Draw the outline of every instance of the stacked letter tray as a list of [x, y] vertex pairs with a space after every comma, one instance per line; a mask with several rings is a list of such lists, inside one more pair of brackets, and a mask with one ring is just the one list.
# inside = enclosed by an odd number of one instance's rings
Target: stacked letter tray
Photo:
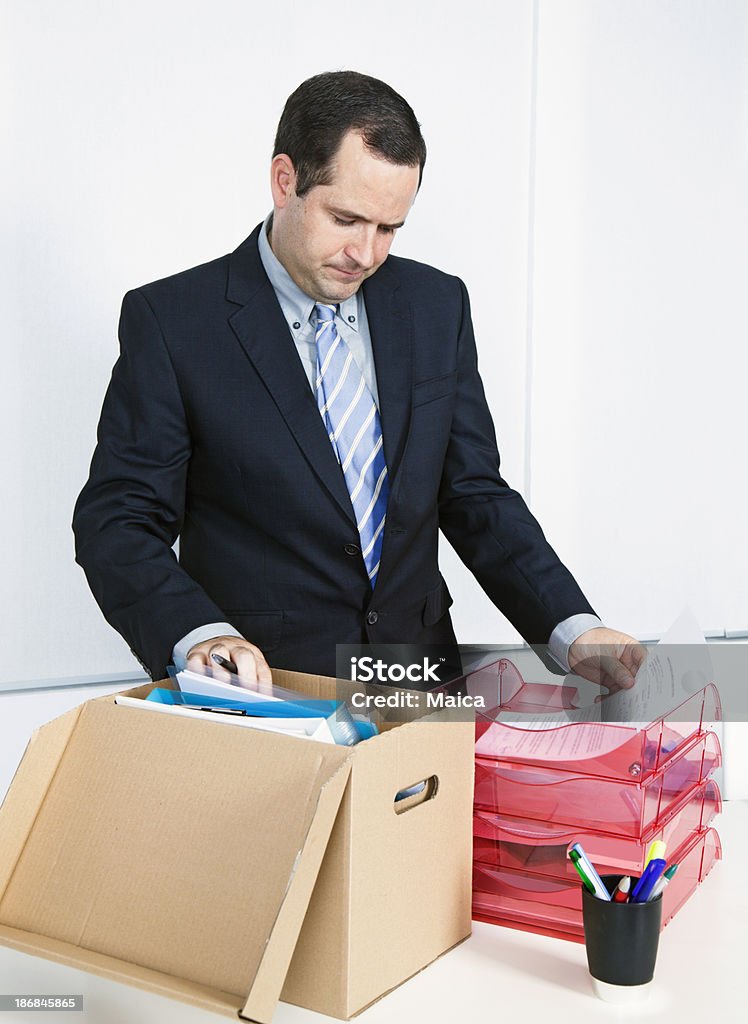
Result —
[[[715, 779], [707, 779], [690, 790], [675, 808], [661, 820], [656, 822], [638, 838], [588, 829], [579, 829], [550, 822], [506, 816], [476, 807], [474, 811], [474, 862], [483, 866], [512, 871], [525, 871], [534, 875], [578, 883], [579, 878], [567, 854], [572, 843], [579, 841], [601, 874], [623, 873], [638, 877], [642, 873], [649, 845], [656, 840], [664, 841], [669, 852], [681, 847], [697, 832], [706, 830], [721, 811], [721, 796]], [[711, 744], [715, 741], [714, 734], [709, 734]]]
[[[568, 688], [525, 683], [513, 665], [505, 659], [467, 679], [468, 692], [494, 696], [492, 708], [479, 713], [476, 728], [473, 918], [582, 942], [581, 883], [568, 858], [568, 847], [579, 841], [600, 873], [641, 875], [648, 848], [656, 838], [667, 842], [667, 863], [678, 863], [678, 870], [663, 894], [663, 926], [668, 923], [721, 856], [721, 844], [712, 824], [721, 807], [721, 796], [712, 774], [721, 763], [720, 743], [710, 726], [722, 718], [717, 689], [711, 684], [695, 693], [668, 714], [649, 724], [572, 722], [549, 729], [522, 729], [522, 713], [532, 716], [570, 707], [571, 694]], [[503, 710], [512, 711], [511, 725], [500, 719]]]
[[[578, 880], [560, 880], [520, 870], [494, 868], [475, 862], [473, 880], [473, 919], [583, 942], [581, 887]], [[721, 858], [721, 846], [716, 830], [709, 829], [694, 833], [679, 849], [668, 853], [669, 859], [679, 864], [679, 869], [663, 893], [663, 927], [669, 922], [706, 876], [715, 862]], [[615, 873], [623, 873], [620, 869], [614, 868]]]

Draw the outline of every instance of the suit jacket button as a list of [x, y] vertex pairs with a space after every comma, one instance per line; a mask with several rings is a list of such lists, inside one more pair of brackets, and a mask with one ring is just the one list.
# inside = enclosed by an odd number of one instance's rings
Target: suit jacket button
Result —
[[358, 545], [351, 543], [349, 543], [344, 546], [345, 553], [352, 556], [360, 553], [360, 549]]
[[373, 610], [368, 612], [366, 619], [368, 624], [373, 625], [378, 621], [378, 613]]

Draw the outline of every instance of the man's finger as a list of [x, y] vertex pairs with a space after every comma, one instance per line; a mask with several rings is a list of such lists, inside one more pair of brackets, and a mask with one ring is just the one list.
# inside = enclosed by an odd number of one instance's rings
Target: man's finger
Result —
[[207, 663], [207, 652], [199, 650], [190, 653], [186, 661], [186, 669], [201, 674], [205, 674], [205, 670]]
[[256, 684], [252, 688], [263, 694], [272, 695], [272, 676], [270, 668], [261, 650], [254, 645], [247, 644], [240, 647], [236, 646], [231, 648], [238, 671], [240, 686], [242, 681]]
[[628, 689], [635, 685], [635, 679], [629, 668], [621, 661], [614, 657], [606, 656], [601, 659], [601, 683], [610, 688], [615, 686], [620, 689]]
[[237, 647], [231, 649], [232, 658], [237, 668], [237, 673], [238, 679], [240, 686], [243, 682], [250, 683], [256, 683], [258, 678], [257, 663], [255, 652], [247, 647]]
[[640, 644], [630, 644], [625, 647], [622, 655], [622, 659], [628, 666], [634, 675], [637, 673], [646, 660], [648, 652], [646, 648]]
[[231, 674], [216, 661], [213, 657], [214, 653], [228, 660], [231, 660], [229, 649], [225, 643], [222, 642], [217, 644], [210, 644], [208, 652], [209, 655], [207, 664], [210, 670], [210, 674], [215, 680], [231, 683]]
[[258, 674], [258, 678], [261, 684], [261, 692], [266, 693], [272, 693], [272, 675], [271, 670], [265, 658], [261, 655], [257, 662]]

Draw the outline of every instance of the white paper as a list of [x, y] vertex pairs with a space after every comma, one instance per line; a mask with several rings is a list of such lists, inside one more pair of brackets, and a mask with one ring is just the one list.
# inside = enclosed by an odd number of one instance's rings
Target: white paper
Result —
[[176, 674], [176, 680], [181, 691], [198, 695], [224, 698], [248, 702], [253, 701], [272, 701], [285, 699], [272, 694], [272, 684], [255, 684], [259, 687], [265, 686], [269, 689], [267, 693], [257, 690], [215, 680], [191, 670], [184, 670]]
[[605, 701], [604, 715], [637, 727], [637, 723], [649, 724], [672, 711], [712, 681], [709, 656], [704, 634], [691, 611], [686, 609], [677, 619], [655, 647], [649, 651], [647, 659], [637, 674], [635, 687], [617, 692]]
[[672, 711], [711, 681], [708, 653], [704, 635], [692, 613], [686, 609], [676, 620], [655, 648], [649, 650], [647, 658], [637, 673], [634, 686], [587, 707], [539, 715], [500, 711], [496, 721], [509, 729], [489, 728], [476, 744], [476, 753], [492, 757], [514, 756], [552, 761], [581, 760], [598, 757], [616, 749], [636, 731]]
[[116, 694], [114, 703], [121, 705], [200, 719], [205, 721], [242, 726], [259, 730], [285, 734], [326, 743], [335, 743], [326, 718], [278, 718], [256, 717], [203, 711], [178, 705], [174, 705]]

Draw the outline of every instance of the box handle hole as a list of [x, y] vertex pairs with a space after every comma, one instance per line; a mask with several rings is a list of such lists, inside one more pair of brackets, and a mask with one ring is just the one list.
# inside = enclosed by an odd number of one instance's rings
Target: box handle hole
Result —
[[434, 798], [438, 789], [438, 778], [435, 774], [423, 780], [400, 790], [394, 796], [394, 807], [395, 813], [400, 814]]

